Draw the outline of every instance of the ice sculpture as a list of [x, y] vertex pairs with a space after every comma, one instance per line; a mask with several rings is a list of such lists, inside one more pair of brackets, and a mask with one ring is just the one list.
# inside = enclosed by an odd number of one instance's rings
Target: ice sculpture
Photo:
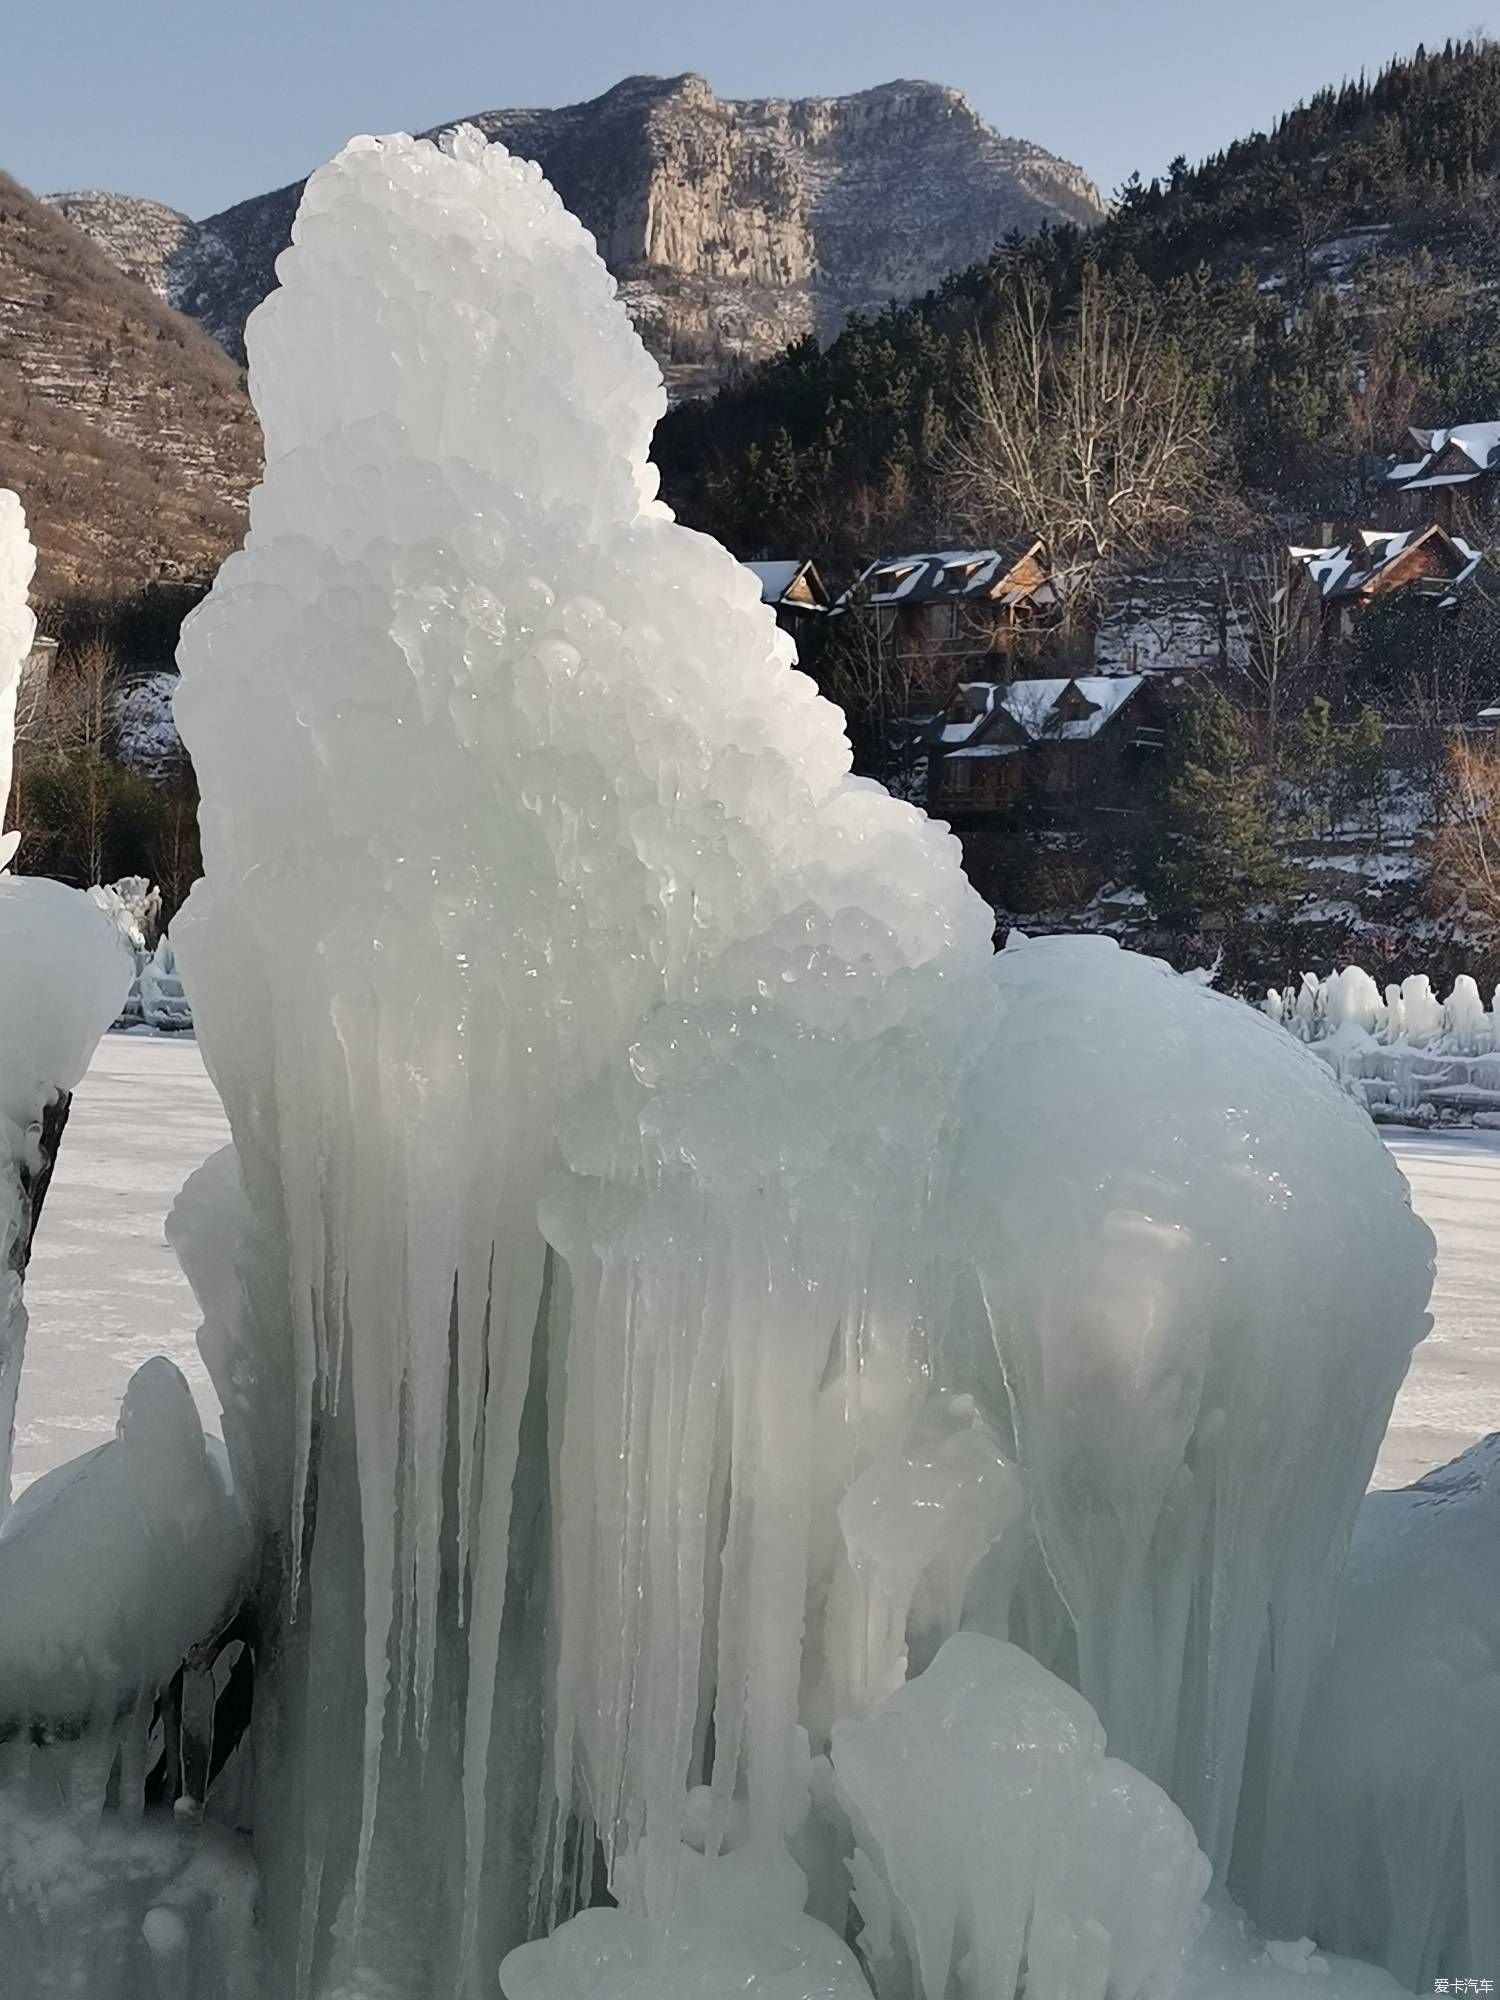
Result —
[[[236, 1146], [188, 1184], [172, 1231], [199, 1297], [237, 1485], [262, 1532], [256, 1838], [274, 1990], [418, 2000], [491, 1993], [502, 1956], [610, 1884], [627, 1906], [508, 1964], [510, 1983], [561, 1993], [609, 1955], [625, 1988], [701, 1967], [716, 1923], [744, 1991], [763, 1978], [745, 1912], [776, 1910], [790, 1981], [859, 1990], [842, 1948], [853, 1843], [826, 1761], [852, 1743], [866, 1896], [915, 1897], [899, 1827], [913, 1783], [857, 1752], [952, 1692], [947, 1675], [998, 1650], [1013, 1687], [960, 1704], [977, 1758], [997, 1752], [993, 1718], [1027, 1681], [1034, 1730], [1069, 1730], [1079, 1830], [1056, 1881], [1001, 1883], [1007, 1909], [1038, 1900], [1029, 1963], [1116, 1968], [1122, 1994], [1170, 1973], [1202, 1871], [1165, 1786], [1214, 1860], [1271, 1838], [1354, 1507], [1423, 1310], [1430, 1245], [1382, 1148], [1315, 1059], [1253, 1013], [1098, 942], [1032, 944], [992, 961], [990, 913], [964, 882], [948, 832], [851, 774], [841, 719], [800, 676], [748, 572], [660, 506], [646, 449], [663, 393], [591, 244], [536, 171], [466, 132], [445, 144], [359, 140], [309, 182], [280, 281], [246, 333], [268, 456], [247, 539], [183, 634], [178, 719], [202, 783], [205, 873], [173, 935]], [[1103, 1794], [1087, 1711], [1003, 1641], [1080, 1687], [1138, 1777], [1113, 1764]], [[1093, 1838], [1113, 1855], [1140, 1846], [1129, 1911]], [[793, 1856], [827, 1937], [785, 1896]]]
[[[452, 146], [359, 141], [310, 183], [278, 291], [250, 327], [251, 372], [269, 457], [247, 540], [184, 635], [178, 718], [202, 781], [205, 875], [175, 933], [206, 1058], [228, 1107], [250, 1207], [283, 1261], [254, 1275], [256, 1340], [287, 1330], [271, 1365], [296, 1383], [290, 1464], [267, 1441], [253, 1477], [289, 1534], [288, 1613], [302, 1591], [311, 1617], [287, 1642], [307, 1680], [366, 1685], [362, 1740], [296, 1745], [300, 1766], [364, 1769], [354, 1848], [343, 1822], [302, 1828], [290, 1894], [313, 1894], [312, 1937], [350, 1903], [338, 1950], [360, 1965], [362, 1924], [402, 1922], [437, 1955], [525, 1932], [534, 1816], [512, 1730], [539, 1745], [543, 1718], [516, 1665], [555, 1648], [549, 1876], [586, 1862], [595, 1823], [609, 1856], [649, 1839], [648, 1901], [671, 1894], [684, 1794], [704, 1768], [704, 1689], [711, 1690], [720, 1811], [742, 1787], [762, 1845], [780, 1842], [787, 1739], [796, 1720], [816, 1492], [898, 1443], [926, 1400], [929, 1366], [915, 1272], [927, 1158], [993, 1015], [988, 911], [965, 883], [947, 832], [851, 775], [840, 719], [801, 678], [749, 575], [656, 504], [646, 449], [663, 394], [590, 243], [537, 173], [469, 135]], [[464, 1798], [463, 1866], [454, 1877], [404, 1866], [422, 1760]], [[319, 1590], [336, 1590], [356, 1623], [319, 1617]]]
[[[96, 1043], [113, 1018], [130, 980], [130, 958], [88, 898], [57, 883], [0, 873], [0, 1518], [8, 1505], [15, 1408], [27, 1330], [22, 1285], [33, 1232], [70, 1099]], [[26, 600], [36, 558], [16, 494], [0, 488], [0, 815], [7, 802], [11, 783], [16, 694], [23, 662], [33, 642], [36, 623]], [[14, 854], [19, 834], [0, 835], [0, 872]]]
[[[1008, 1386], [1038, 1542], [1067, 1616], [1053, 1660], [1097, 1709], [1114, 1752], [1160, 1783], [1185, 1811], [1218, 1870], [1229, 1860], [1248, 1741], [1255, 1792], [1280, 1791], [1313, 1672], [1327, 1643], [1328, 1605], [1351, 1527], [1424, 1315], [1432, 1237], [1412, 1215], [1405, 1184], [1356, 1107], [1331, 1087], [1319, 1064], [1253, 1009], [1175, 977], [1161, 964], [1085, 938], [1031, 940], [995, 960], [1005, 1014], [972, 1091], [958, 1175], [977, 1234], [973, 1248]], [[1056, 1621], [1038, 1612], [1034, 1592], [1012, 1621], [1009, 1634], [1047, 1658]]]
[[1405, 1491], [1371, 1494], [1361, 1511], [1339, 1606], [1337, 1638], [1307, 1721], [1284, 1843], [1271, 1855], [1257, 1899], [1269, 1922], [1313, 1932], [1332, 1948], [1384, 1963], [1413, 1991], [1431, 1990], [1441, 1974], [1467, 1978], [1460, 1968], [1500, 1962], [1500, 1435], [1491, 1437]]

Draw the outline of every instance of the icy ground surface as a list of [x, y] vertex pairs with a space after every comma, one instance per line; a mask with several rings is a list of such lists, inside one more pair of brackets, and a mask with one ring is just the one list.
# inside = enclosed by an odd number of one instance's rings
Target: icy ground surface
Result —
[[188, 1379], [207, 1430], [219, 1431], [219, 1405], [194, 1343], [200, 1315], [163, 1232], [166, 1214], [185, 1178], [228, 1140], [226, 1121], [194, 1040], [108, 1035], [100, 1045], [75, 1099], [41, 1222], [27, 1282], [31, 1327], [19, 1398], [15, 1466], [17, 1492], [48, 1470], [113, 1435], [121, 1399], [133, 1370], [157, 1352], [174, 1361]]
[[[28, 1286], [33, 1331], [20, 1398], [15, 1470], [17, 1488], [113, 1432], [120, 1397], [135, 1366], [158, 1351], [178, 1363], [192, 1387], [207, 1429], [218, 1430], [218, 1405], [196, 1350], [197, 1310], [163, 1235], [164, 1217], [183, 1180], [228, 1138], [225, 1120], [193, 1040], [112, 1035], [105, 1039], [77, 1096], [37, 1241]], [[1415, 1205], [1440, 1242], [1433, 1328], [1400, 1395], [1374, 1480], [1376, 1487], [1403, 1486], [1500, 1428], [1500, 1271], [1492, 1253], [1500, 1212], [1500, 1132], [1471, 1131], [1434, 1135], [1390, 1129], [1384, 1135], [1414, 1190]]]
[[1417, 1349], [1413, 1367], [1400, 1393], [1373, 1482], [1376, 1487], [1399, 1487], [1452, 1460], [1478, 1439], [1500, 1429], [1500, 1270], [1494, 1252], [1500, 1224], [1500, 1132], [1479, 1130], [1430, 1135], [1388, 1127], [1384, 1136], [1412, 1187], [1415, 1207], [1436, 1234], [1439, 1246], [1431, 1334]]

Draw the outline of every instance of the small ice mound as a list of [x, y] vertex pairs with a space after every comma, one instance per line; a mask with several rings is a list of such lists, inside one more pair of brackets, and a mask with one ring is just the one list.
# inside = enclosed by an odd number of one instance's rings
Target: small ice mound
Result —
[[1266, 1860], [1267, 1888], [1255, 1912], [1267, 1924], [1308, 1929], [1332, 1949], [1377, 1961], [1419, 1992], [1500, 1964], [1500, 1437], [1497, 1433], [1406, 1490], [1371, 1494], [1360, 1511], [1340, 1598], [1336, 1639], [1304, 1732], [1286, 1843]]
[[1379, 1967], [1323, 1951], [1305, 1937], [1279, 1941], [1262, 1939], [1228, 1897], [1216, 1891], [1210, 1900], [1211, 1918], [1190, 1952], [1173, 2000], [1410, 2000], [1407, 1991]]
[[1210, 1870], [1185, 1819], [1158, 1787], [1105, 1752], [1104, 1731], [1087, 1703], [1018, 1648], [973, 1632], [948, 1639], [931, 1665], [866, 1720], [836, 1726], [832, 1753], [838, 1795], [855, 1828], [854, 1895], [863, 1925], [860, 1946], [879, 2000], [1007, 2000], [1024, 1990], [1028, 2000], [1063, 2000], [1079, 1992], [1107, 1992], [1118, 2000], [1170, 1991], [1201, 1923]]
[[[1099, 938], [1045, 938], [1004, 950], [993, 963], [1004, 1016], [967, 1093], [956, 1180], [1013, 1409], [1016, 1441], [1038, 1541], [1076, 1642], [1059, 1653], [1031, 1620], [1007, 1631], [1080, 1687], [1120, 1755], [1165, 1787], [1187, 1814], [1217, 1869], [1228, 1862], [1250, 1749], [1250, 1808], [1279, 1793], [1312, 1674], [1326, 1648], [1336, 1570], [1414, 1344], [1425, 1333], [1433, 1238], [1411, 1211], [1408, 1188], [1364, 1113], [1339, 1091], [1325, 1066], [1262, 1014]], [[1274, 1690], [1261, 1660], [1274, 1631]], [[1252, 1738], [1256, 1700], [1270, 1704]]]
[[215, 1460], [210, 1456], [188, 1386], [173, 1364], [158, 1356], [141, 1366], [127, 1386], [116, 1439], [38, 1481], [10, 1513], [0, 1536], [0, 1723], [46, 1738], [65, 1737], [95, 1723], [109, 1728], [145, 1704], [172, 1678], [190, 1648], [215, 1636], [242, 1589], [248, 1556], [248, 1528]]
[[504, 2000], [869, 2000], [869, 1991], [854, 1955], [828, 1927], [802, 1912], [806, 1882], [785, 1856], [769, 1857], [743, 1852], [708, 1861], [685, 1850], [679, 1875], [676, 1908], [666, 1923], [619, 1909], [589, 1909], [565, 1924], [544, 1941], [518, 1947], [501, 1963], [500, 1980]]
[[[70, 1092], [81, 1079], [99, 1038], [117, 1015], [134, 973], [134, 957], [112, 922], [86, 894], [47, 878], [0, 876], [0, 1123], [24, 1133], [54, 1096]], [[0, 1154], [6, 1150], [5, 1136], [0, 1133]]]

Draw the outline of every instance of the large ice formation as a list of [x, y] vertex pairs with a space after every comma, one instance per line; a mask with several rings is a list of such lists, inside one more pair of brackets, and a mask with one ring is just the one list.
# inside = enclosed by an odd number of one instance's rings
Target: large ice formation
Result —
[[[276, 292], [247, 330], [268, 461], [246, 541], [184, 633], [178, 716], [202, 783], [205, 874], [174, 934], [236, 1151], [194, 1177], [173, 1227], [200, 1299], [237, 1482], [263, 1533], [256, 1829], [273, 1984], [288, 1994], [378, 1992], [395, 2000], [490, 1992], [501, 1955], [611, 1882], [625, 1908], [510, 1966], [516, 1991], [630, 1990], [697, 1952], [722, 1907], [726, 1955], [757, 1988], [745, 1911], [779, 1909], [788, 1964], [842, 1993], [855, 1839], [865, 1928], [925, 1893], [902, 1818], [936, 1777], [871, 1753], [951, 1697], [966, 1729], [942, 1769], [996, 1759], [1008, 1701], [1074, 1746], [1064, 1761], [1066, 1881], [1005, 1880], [996, 1907], [1036, 1907], [1029, 1962], [1120, 1967], [1121, 1993], [1163, 1979], [1190, 1927], [1199, 1862], [1166, 1789], [1222, 1867], [1244, 1791], [1251, 1848], [1271, 1840], [1353, 1513], [1423, 1311], [1430, 1245], [1381, 1146], [1320, 1065], [1264, 1019], [1101, 943], [1036, 944], [991, 960], [990, 921], [945, 830], [852, 775], [840, 718], [800, 676], [747, 571], [660, 506], [646, 449], [663, 393], [590, 242], [536, 171], [464, 132], [446, 144], [359, 140], [309, 182]], [[1079, 1687], [1135, 1773], [1107, 1764], [1086, 1709], [1003, 1641]], [[843, 1726], [860, 1833], [842, 1813], [827, 1760]], [[948, 1686], [980, 1654], [1006, 1669], [995, 1697]], [[799, 1927], [789, 1854], [829, 1935]], [[594, 1940], [628, 1983], [587, 1985]]]
[[[741, 1793], [760, 1847], [779, 1846], [804, 1631], [841, 1560], [834, 1506], [853, 1478], [921, 1418], [932, 1372], [920, 1235], [934, 1146], [993, 1022], [988, 912], [964, 881], [948, 834], [850, 773], [840, 719], [801, 677], [746, 571], [655, 503], [647, 446], [663, 393], [590, 242], [536, 172], [468, 135], [452, 145], [358, 142], [310, 182], [281, 282], [250, 328], [251, 372], [268, 448], [248, 539], [184, 634], [178, 716], [202, 783], [205, 878], [175, 932], [206, 1057], [230, 1114], [257, 1246], [248, 1278], [262, 1373], [296, 1388], [245, 1427], [262, 1444], [252, 1478], [287, 1540], [284, 1754], [308, 1776], [269, 1896], [312, 1957], [353, 1978], [399, 1925], [423, 1989], [526, 1933], [529, 1898], [590, 1869], [595, 1825], [609, 1860], [646, 1839], [645, 1901], [670, 1899], [687, 1788], [711, 1769], [720, 1819]], [[456, 1852], [412, 1832], [422, 1786], [464, 1800]], [[326, 1722], [322, 1687], [365, 1684], [365, 1716]]]
[[[6, 870], [19, 836], [0, 835], [0, 1518], [8, 1505], [15, 1408], [27, 1329], [22, 1284], [35, 1223], [72, 1090], [81, 1078], [97, 1040], [113, 1019], [129, 981], [131, 961], [109, 926], [84, 896], [49, 880], [15, 877]], [[16, 692], [36, 626], [26, 598], [36, 559], [16, 494], [0, 488], [0, 817], [11, 785]]]
[[1008, 1390], [1044, 1575], [1017, 1600], [1008, 1633], [1073, 1680], [1099, 1713], [1113, 1751], [1159, 1782], [1181, 1805], [1218, 1870], [1229, 1860], [1246, 1764], [1255, 1824], [1278, 1795], [1326, 1634], [1339, 1564], [1427, 1303], [1431, 1234], [1412, 1217], [1406, 1186], [1357, 1107], [1333, 1088], [1321, 1066], [1260, 1015], [1151, 961], [1087, 939], [1049, 938], [1000, 953], [994, 971], [1005, 1009], [963, 1118], [954, 1210], [966, 1217]]
[[1321, 1674], [1297, 1766], [1287, 1838], [1276, 1854], [1261, 1903], [1268, 1921], [1313, 1932], [1331, 1948], [1381, 1962], [1418, 1993], [1444, 1974], [1467, 1978], [1459, 1968], [1500, 1963], [1500, 1436], [1492, 1436], [1407, 1490], [1370, 1495], [1361, 1511], [1339, 1602], [1336, 1644]]

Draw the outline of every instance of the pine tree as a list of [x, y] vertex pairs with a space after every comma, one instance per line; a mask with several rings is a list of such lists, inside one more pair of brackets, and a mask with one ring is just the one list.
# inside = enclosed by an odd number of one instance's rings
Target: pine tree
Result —
[[1276, 846], [1273, 791], [1266, 770], [1254, 762], [1246, 723], [1222, 693], [1212, 687], [1195, 702], [1178, 733], [1176, 750], [1163, 772], [1156, 809], [1149, 816], [1139, 859], [1141, 878], [1157, 918], [1171, 930], [1191, 930], [1207, 923], [1230, 924], [1253, 904], [1281, 900], [1293, 879]]

